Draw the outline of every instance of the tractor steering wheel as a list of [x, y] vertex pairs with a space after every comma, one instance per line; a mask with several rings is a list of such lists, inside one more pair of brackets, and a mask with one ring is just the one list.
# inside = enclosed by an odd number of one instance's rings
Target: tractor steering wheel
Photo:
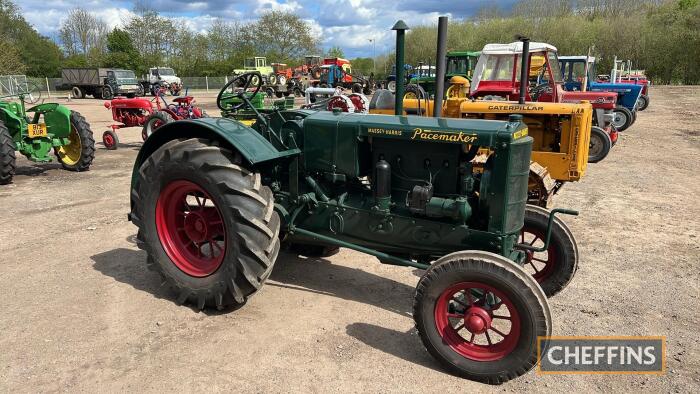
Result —
[[[223, 111], [235, 111], [249, 104], [248, 96], [253, 97], [259, 92], [263, 81], [261, 73], [256, 71], [240, 74], [227, 83], [220, 91], [216, 100], [217, 107]], [[232, 98], [238, 98], [243, 102], [224, 108], [222, 101], [225, 99], [229, 99]], [[255, 90], [251, 93], [246, 92], [251, 85], [251, 84], [255, 84]], [[230, 88], [229, 92], [226, 91]]]
[[552, 91], [550, 85], [549, 87], [549, 82], [545, 82], [538, 85], [537, 85], [531, 89], [530, 94], [532, 98], [533, 101], [537, 101], [540, 95], [546, 92], [549, 93]]

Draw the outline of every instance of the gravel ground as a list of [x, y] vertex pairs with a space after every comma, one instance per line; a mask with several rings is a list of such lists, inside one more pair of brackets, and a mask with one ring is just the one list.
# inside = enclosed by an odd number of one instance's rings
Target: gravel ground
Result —
[[[664, 335], [667, 339], [667, 373], [663, 375], [594, 375], [540, 376], [533, 372], [495, 388], [448, 375], [424, 349], [415, 331], [411, 314], [412, 298], [419, 273], [410, 269], [380, 265], [375, 258], [344, 249], [332, 258], [305, 260], [282, 253], [267, 285], [240, 310], [224, 313], [199, 312], [177, 305], [156, 274], [146, 270], [144, 253], [134, 245], [135, 227], [126, 220], [131, 167], [141, 143], [139, 128], [124, 129], [118, 151], [106, 151], [100, 142], [91, 172], [69, 174], [56, 164], [36, 165], [21, 158], [14, 184], [0, 187], [0, 283], [5, 299], [0, 315], [0, 392], [75, 391], [154, 391], [329, 392], [340, 391], [405, 392], [568, 391], [583, 392], [611, 391], [700, 392], [699, 299], [700, 135], [700, 87], [653, 87], [651, 104], [603, 162], [591, 165], [583, 181], [563, 187], [555, 205], [580, 210], [580, 217], [565, 217], [577, 239], [581, 257], [578, 275], [567, 289], [551, 300], [555, 335]], [[87, 117], [98, 140], [111, 121], [100, 100], [82, 100], [66, 103]], [[211, 114], [217, 114], [211, 93], [199, 99]]]

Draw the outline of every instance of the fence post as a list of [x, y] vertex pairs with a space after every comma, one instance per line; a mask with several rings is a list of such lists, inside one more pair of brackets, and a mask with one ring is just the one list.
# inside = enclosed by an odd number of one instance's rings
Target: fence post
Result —
[[208, 76], [205, 76], [206, 90], [208, 94], [209, 91]]
[[51, 98], [50, 86], [49, 85], [48, 77], [45, 77], [46, 84], [48, 97]]

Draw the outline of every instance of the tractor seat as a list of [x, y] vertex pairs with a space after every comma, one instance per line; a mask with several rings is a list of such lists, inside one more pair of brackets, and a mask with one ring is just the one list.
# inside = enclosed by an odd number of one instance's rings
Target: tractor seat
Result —
[[369, 107], [370, 110], [374, 109], [383, 110], [393, 110], [395, 107], [395, 99], [394, 94], [390, 91], [386, 89], [377, 89], [370, 102]]
[[172, 100], [174, 102], [180, 104], [188, 105], [191, 104], [194, 99], [194, 97], [192, 96], [185, 96], [181, 97], [178, 97]]

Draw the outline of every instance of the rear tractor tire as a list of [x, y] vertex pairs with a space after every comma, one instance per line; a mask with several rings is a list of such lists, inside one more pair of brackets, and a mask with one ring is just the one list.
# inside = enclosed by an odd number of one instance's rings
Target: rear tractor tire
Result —
[[8, 129], [3, 122], [0, 121], [0, 185], [8, 184], [12, 182], [16, 167], [16, 163], [15, 146], [12, 137]]
[[[544, 252], [538, 252], [526, 251], [527, 257], [524, 268], [539, 284], [547, 297], [552, 297], [561, 291], [571, 282], [577, 270], [579, 257], [577, 245], [572, 233], [563, 221], [555, 217], [552, 224], [553, 226], [548, 250]], [[525, 212], [525, 223], [518, 242], [538, 246], [544, 245], [549, 215], [549, 211], [543, 208], [527, 204]]]
[[156, 111], [147, 118], [142, 130], [142, 137], [144, 141], [149, 137], [160, 127], [166, 124], [170, 123], [174, 121], [172, 117], [169, 113], [162, 111]]
[[589, 150], [588, 163], [596, 163], [603, 160], [608, 155], [613, 144], [608, 134], [602, 128], [592, 125], [589, 146]]
[[137, 245], [148, 254], [147, 263], [149, 268], [159, 273], [177, 295], [177, 302], [194, 304], [199, 310], [209, 306], [221, 309], [228, 306], [241, 305], [261, 287], [271, 273], [280, 248], [280, 219], [274, 208], [273, 194], [267, 186], [261, 185], [261, 175], [245, 168], [239, 155], [208, 140], [191, 138], [171, 141], [158, 148], [140, 167], [131, 194], [132, 208], [131, 219], [138, 228]]
[[80, 113], [75, 111], [71, 111], [70, 119], [71, 129], [69, 136], [70, 144], [54, 148], [54, 152], [59, 161], [66, 170], [79, 172], [88, 171], [95, 156], [95, 143], [93, 133], [88, 123]]
[[545, 294], [535, 280], [519, 266], [502, 256], [482, 251], [463, 251], [446, 255], [435, 262], [425, 273], [417, 285], [413, 309], [413, 315], [421, 340], [429, 352], [448, 369], [457, 375], [473, 380], [490, 384], [500, 384], [524, 374], [534, 367], [538, 360], [538, 336], [549, 336], [551, 332], [551, 314]]

